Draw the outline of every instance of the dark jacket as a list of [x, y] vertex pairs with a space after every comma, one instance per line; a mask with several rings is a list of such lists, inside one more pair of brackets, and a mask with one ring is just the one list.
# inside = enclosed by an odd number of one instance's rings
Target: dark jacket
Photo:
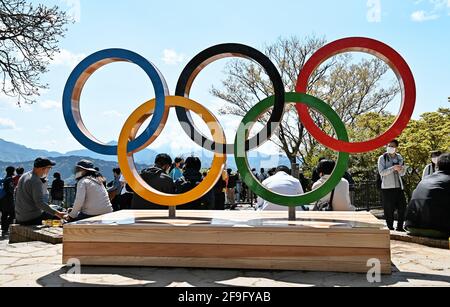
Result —
[[14, 212], [14, 189], [15, 191], [13, 179], [12, 177], [5, 177], [3, 181], [3, 186], [6, 193], [5, 194], [4, 198], [0, 199], [0, 210], [7, 212]]
[[64, 199], [64, 181], [60, 179], [56, 179], [52, 182], [51, 195], [52, 200], [61, 201], [65, 200]]
[[[191, 170], [187, 170], [183, 173], [183, 177], [176, 181], [175, 186], [176, 184], [176, 194], [183, 194], [192, 190], [202, 182], [202, 176], [200, 172], [196, 172]], [[212, 190], [199, 199], [186, 205], [180, 206], [176, 209], [183, 210], [206, 210], [214, 208], [214, 191]]]
[[[155, 189], [163, 193], [168, 194], [175, 194], [175, 185], [171, 177], [168, 175], [161, 169], [155, 166], [144, 170], [143, 170], [140, 175], [145, 182]], [[167, 207], [162, 206], [151, 203], [145, 200], [135, 193], [132, 200], [131, 209], [137, 210], [154, 209], [160, 210], [167, 209]]]
[[418, 186], [413, 195], [407, 210], [407, 218], [406, 227], [434, 230], [450, 233], [450, 173], [439, 172], [424, 179]]

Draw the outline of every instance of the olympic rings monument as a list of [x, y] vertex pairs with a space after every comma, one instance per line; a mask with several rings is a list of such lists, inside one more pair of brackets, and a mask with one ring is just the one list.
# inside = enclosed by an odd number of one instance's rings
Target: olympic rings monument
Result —
[[[299, 74], [295, 93], [285, 93], [285, 87], [276, 66], [262, 53], [248, 46], [237, 44], [222, 44], [206, 49], [192, 59], [181, 73], [174, 96], [170, 96], [163, 76], [151, 62], [131, 51], [120, 49], [102, 50], [87, 57], [71, 73], [63, 93], [63, 112], [68, 127], [75, 138], [86, 148], [103, 155], [117, 155], [120, 167], [126, 180], [135, 192], [148, 201], [169, 208], [169, 210], [122, 211], [64, 226], [63, 263], [75, 258], [85, 265], [179, 267], [291, 270], [349, 272], [367, 272], [370, 259], [380, 260], [382, 274], [391, 274], [390, 231], [369, 212], [299, 212], [293, 220], [292, 212], [298, 206], [314, 203], [331, 192], [338, 184], [347, 169], [350, 155], [372, 151], [384, 146], [401, 134], [411, 119], [416, 104], [416, 89], [413, 75], [407, 63], [395, 50], [383, 43], [369, 38], [353, 37], [335, 41], [318, 50], [309, 60]], [[350, 143], [345, 125], [334, 110], [325, 102], [306, 94], [309, 79], [321, 63], [338, 54], [353, 51], [369, 53], [385, 61], [394, 71], [401, 85], [402, 93], [402, 105], [400, 113], [389, 130], [375, 139], [360, 143]], [[260, 146], [271, 137], [283, 117], [285, 104], [295, 103], [300, 119], [310, 134], [326, 147], [339, 152], [337, 165], [329, 181], [318, 190], [299, 196], [279, 195], [265, 188], [250, 172], [246, 153]], [[214, 115], [202, 105], [188, 97], [196, 76], [210, 63], [226, 57], [240, 57], [252, 60], [264, 67], [273, 85], [275, 94], [256, 104], [243, 119], [233, 144], [227, 143], [223, 129]], [[131, 114], [121, 131], [117, 147], [101, 143], [85, 128], [80, 111], [80, 97], [85, 84], [93, 73], [107, 64], [120, 61], [137, 65], [145, 71], [154, 87], [156, 97], [144, 103]], [[193, 141], [205, 149], [214, 153], [211, 169], [206, 178], [193, 190], [181, 195], [166, 195], [152, 188], [140, 177], [134, 162], [133, 154], [151, 145], [164, 129], [171, 108], [175, 108], [178, 119], [183, 129]], [[243, 180], [256, 195], [270, 202], [291, 208], [289, 218], [287, 212], [175, 211], [176, 207], [197, 200], [212, 189], [222, 174], [228, 153], [233, 154]], [[338, 139], [331, 138], [316, 126], [309, 112], [310, 108], [322, 113], [334, 127]], [[259, 134], [248, 140], [253, 123], [272, 107], [273, 109], [268, 124]], [[202, 134], [193, 122], [190, 111], [200, 115], [211, 130], [212, 139]], [[138, 130], [151, 115], [152, 119], [141, 135], [137, 135]]]

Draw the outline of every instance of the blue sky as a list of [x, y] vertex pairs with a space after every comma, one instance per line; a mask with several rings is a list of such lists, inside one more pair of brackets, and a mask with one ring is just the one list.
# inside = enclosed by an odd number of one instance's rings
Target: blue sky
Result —
[[[410, 65], [415, 75], [418, 91], [418, 97], [415, 118], [422, 113], [449, 106], [447, 99], [450, 94], [450, 0], [368, 0], [346, 0], [342, 1], [322, 0], [309, 1], [301, 0], [217, 1], [195, 0], [190, 1], [174, 0], [170, 1], [136, 0], [57, 0], [39, 1], [33, 0], [34, 3], [56, 4], [71, 14], [78, 21], [69, 27], [67, 34], [60, 44], [62, 51], [51, 64], [50, 71], [42, 79], [50, 84], [49, 90], [41, 94], [36, 105], [16, 107], [13, 100], [0, 96], [0, 138], [19, 143], [34, 148], [42, 148], [64, 152], [81, 148], [66, 128], [60, 106], [64, 85], [73, 67], [84, 57], [101, 49], [115, 47], [129, 49], [142, 55], [157, 65], [164, 75], [173, 94], [176, 82], [185, 64], [198, 52], [217, 43], [232, 42], [244, 43], [259, 49], [281, 37], [315, 35], [324, 36], [330, 41], [349, 36], [363, 36], [381, 40], [400, 52]], [[110, 65], [99, 71], [88, 81], [82, 96], [82, 114], [88, 128], [101, 140], [106, 142], [116, 140], [123, 124], [129, 114], [143, 102], [153, 97], [153, 88], [143, 72], [133, 65], [120, 63]], [[223, 61], [209, 66], [196, 80], [191, 97], [216, 112], [222, 105], [208, 93], [212, 86], [221, 84]], [[172, 113], [168, 127], [152, 149], [171, 147], [175, 151], [188, 151], [198, 149], [184, 135], [175, 117]], [[232, 138], [239, 119], [231, 117], [219, 117], [227, 130], [227, 137]], [[269, 143], [262, 150], [276, 150]], [[390, 107], [395, 111], [399, 108], [394, 105]]]

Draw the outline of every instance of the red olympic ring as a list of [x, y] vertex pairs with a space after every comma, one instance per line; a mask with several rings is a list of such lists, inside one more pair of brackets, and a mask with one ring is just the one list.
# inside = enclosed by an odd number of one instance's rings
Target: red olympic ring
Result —
[[336, 55], [347, 52], [364, 52], [375, 56], [386, 62], [394, 72], [400, 82], [402, 97], [401, 111], [394, 123], [387, 132], [372, 140], [358, 143], [352, 143], [338, 140], [331, 137], [325, 133], [316, 125], [309, 112], [309, 108], [305, 105], [298, 103], [296, 107], [299, 114], [301, 121], [310, 134], [319, 142], [325, 146], [336, 151], [348, 153], [361, 153], [373, 151], [384, 146], [401, 134], [407, 126], [413, 114], [416, 102], [416, 87], [414, 78], [410, 68], [406, 62], [399, 53], [387, 45], [381, 42], [372, 39], [359, 37], [353, 37], [335, 41], [321, 48], [310, 58], [301, 71], [297, 82], [296, 91], [300, 93], [307, 93], [308, 84], [310, 78], [316, 69], [325, 61]]

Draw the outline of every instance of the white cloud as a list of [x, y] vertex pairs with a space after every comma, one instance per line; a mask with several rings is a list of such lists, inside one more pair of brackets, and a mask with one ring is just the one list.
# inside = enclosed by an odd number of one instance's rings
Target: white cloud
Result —
[[415, 22], [423, 22], [428, 21], [435, 20], [439, 19], [444, 12], [447, 11], [447, 14], [450, 15], [450, 0], [419, 0], [415, 2], [415, 6], [421, 5], [426, 7], [426, 9], [417, 10], [411, 14], [411, 20]]
[[79, 0], [61, 0], [61, 2], [65, 3], [68, 7], [67, 14], [76, 22], [80, 22], [81, 20], [81, 1]]
[[51, 64], [54, 65], [66, 66], [70, 68], [73, 68], [81, 62], [86, 56], [85, 54], [77, 54], [73, 53], [70, 51], [65, 49], [61, 49], [59, 53], [55, 55], [51, 61]]
[[165, 49], [163, 52], [163, 57], [162, 59], [165, 64], [170, 65], [176, 65], [183, 62], [185, 58], [186, 57], [182, 54], [177, 53], [175, 50], [171, 49]]
[[111, 118], [123, 118], [124, 116], [125, 115], [116, 110], [108, 110], [110, 111], [106, 111], [102, 113], [103, 116]]
[[38, 102], [38, 104], [42, 109], [46, 110], [57, 109], [61, 109], [61, 103], [56, 101], [50, 100], [44, 100], [46, 101]]
[[18, 127], [16, 127], [16, 123], [12, 120], [7, 118], [0, 118], [0, 130], [14, 130]]
[[370, 23], [377, 23], [381, 22], [382, 12], [381, 0], [368, 0], [367, 3], [368, 10], [367, 15], [367, 21]]
[[425, 11], [421, 10], [413, 13], [412, 13], [411, 17], [412, 21], [417, 22], [422, 22], [426, 21], [435, 20], [439, 18], [439, 15], [435, 14], [430, 14]]

